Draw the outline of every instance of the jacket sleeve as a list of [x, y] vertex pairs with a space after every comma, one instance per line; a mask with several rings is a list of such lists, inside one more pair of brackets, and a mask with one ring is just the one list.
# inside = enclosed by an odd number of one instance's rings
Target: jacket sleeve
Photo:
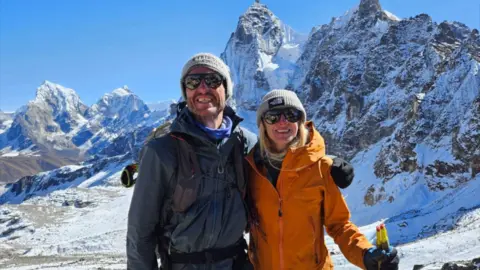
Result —
[[350, 220], [350, 213], [346, 203], [339, 189], [331, 177], [330, 172], [332, 161], [329, 157], [322, 159], [321, 170], [325, 181], [326, 191], [324, 197], [324, 210], [325, 216], [324, 220], [327, 233], [334, 239], [334, 241], [340, 248], [345, 257], [353, 264], [365, 270], [365, 268], [363, 261], [363, 257], [365, 250], [373, 246], [368, 240]]
[[175, 159], [172, 157], [159, 157], [158, 152], [156, 148], [160, 147], [158, 140], [153, 140], [146, 145], [142, 151], [142, 157], [140, 163], [137, 180], [135, 186], [130, 206], [128, 217], [127, 242], [127, 268], [132, 270], [141, 269], [158, 269], [155, 250], [157, 245], [157, 237], [156, 230], [160, 220], [162, 205], [168, 182], [172, 176], [173, 172], [173, 167], [164, 163]]

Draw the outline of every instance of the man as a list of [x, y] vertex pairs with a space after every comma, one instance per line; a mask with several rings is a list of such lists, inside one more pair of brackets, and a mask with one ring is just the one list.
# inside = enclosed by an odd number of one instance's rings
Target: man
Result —
[[243, 198], [245, 187], [245, 180], [243, 174], [243, 157], [256, 141], [256, 136], [238, 126], [242, 120], [230, 107], [226, 106], [226, 100], [232, 96], [232, 83], [228, 67], [217, 57], [211, 54], [203, 53], [194, 56], [186, 63], [182, 71], [181, 82], [182, 95], [187, 104], [171, 125], [170, 134], [152, 140], [144, 147], [129, 213], [127, 239], [128, 269], [158, 269], [155, 251], [157, 244], [162, 262], [162, 268], [169, 269], [235, 269], [244, 264], [246, 246], [243, 235], [247, 222], [247, 216]]
[[[236, 115], [232, 108], [226, 106], [226, 102], [232, 95], [233, 86], [228, 68], [222, 60], [212, 54], [202, 53], [194, 56], [186, 63], [182, 71], [181, 80], [182, 96], [188, 105], [179, 112], [170, 129], [170, 133], [150, 140], [145, 146], [143, 150], [128, 218], [127, 247], [128, 269], [157, 269], [156, 248], [160, 256], [163, 269], [242, 269], [247, 260], [245, 251], [246, 245], [243, 234], [247, 226], [247, 215], [244, 200], [246, 185], [244, 170], [244, 157], [257, 141], [256, 136], [238, 126], [242, 119]], [[331, 173], [334, 178], [351, 181], [353, 174], [339, 164], [336, 178], [334, 169]]]

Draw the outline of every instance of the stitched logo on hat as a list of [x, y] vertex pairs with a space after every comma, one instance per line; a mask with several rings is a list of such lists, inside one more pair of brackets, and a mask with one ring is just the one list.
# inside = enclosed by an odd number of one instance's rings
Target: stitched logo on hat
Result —
[[208, 60], [208, 58], [204, 56], [198, 56], [194, 58], [193, 61], [198, 62]]
[[219, 68], [220, 63], [213, 58], [205, 56], [198, 56], [193, 59], [194, 65], [201, 65], [210, 67], [215, 68]]
[[285, 102], [283, 97], [275, 97], [277, 98], [273, 98], [268, 101], [269, 108], [272, 108], [278, 106], [285, 105]]

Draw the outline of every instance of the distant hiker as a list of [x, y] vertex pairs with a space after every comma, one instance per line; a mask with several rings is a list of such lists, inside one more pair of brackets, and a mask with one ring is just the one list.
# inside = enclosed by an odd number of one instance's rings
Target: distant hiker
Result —
[[[168, 132], [154, 132], [142, 150], [138, 171], [138, 178], [132, 182], [128, 178], [134, 170], [126, 169], [124, 179], [127, 186], [135, 185], [128, 217], [127, 246], [127, 269], [157, 269], [156, 248], [161, 260], [161, 269], [248, 269], [247, 246], [243, 236], [247, 227], [246, 186], [247, 178], [244, 171], [248, 167], [245, 157], [257, 140], [256, 135], [238, 126], [242, 119], [225, 103], [232, 95], [232, 84], [229, 69], [222, 60], [212, 54], [202, 53], [194, 56], [184, 65], [181, 77], [181, 94], [188, 105], [178, 113]], [[341, 182], [347, 181], [353, 172], [343, 173], [342, 168], [338, 168], [340, 173], [336, 179]]]
[[259, 141], [247, 158], [250, 165], [248, 187], [251, 217], [249, 251], [250, 260], [258, 270], [294, 269], [334, 269], [325, 243], [324, 228], [340, 248], [345, 257], [352, 263], [363, 269], [378, 269], [378, 262], [382, 261], [380, 269], [398, 269], [399, 260], [395, 248], [388, 251], [379, 250], [373, 246], [350, 220], [350, 213], [340, 191], [331, 175], [333, 160], [325, 155], [325, 147], [324, 140], [311, 122], [306, 121], [305, 109], [295, 93], [287, 90], [273, 90], [265, 95], [260, 106], [257, 110], [257, 124], [259, 128]]

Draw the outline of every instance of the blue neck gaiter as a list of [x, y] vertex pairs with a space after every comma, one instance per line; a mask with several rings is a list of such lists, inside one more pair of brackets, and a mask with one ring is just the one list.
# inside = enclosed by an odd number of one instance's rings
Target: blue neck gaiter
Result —
[[204, 131], [212, 138], [218, 140], [220, 140], [226, 138], [230, 136], [233, 124], [232, 120], [227, 116], [224, 116], [221, 126], [217, 129], [213, 129], [205, 126], [201, 123], [192, 118], [196, 125]]

